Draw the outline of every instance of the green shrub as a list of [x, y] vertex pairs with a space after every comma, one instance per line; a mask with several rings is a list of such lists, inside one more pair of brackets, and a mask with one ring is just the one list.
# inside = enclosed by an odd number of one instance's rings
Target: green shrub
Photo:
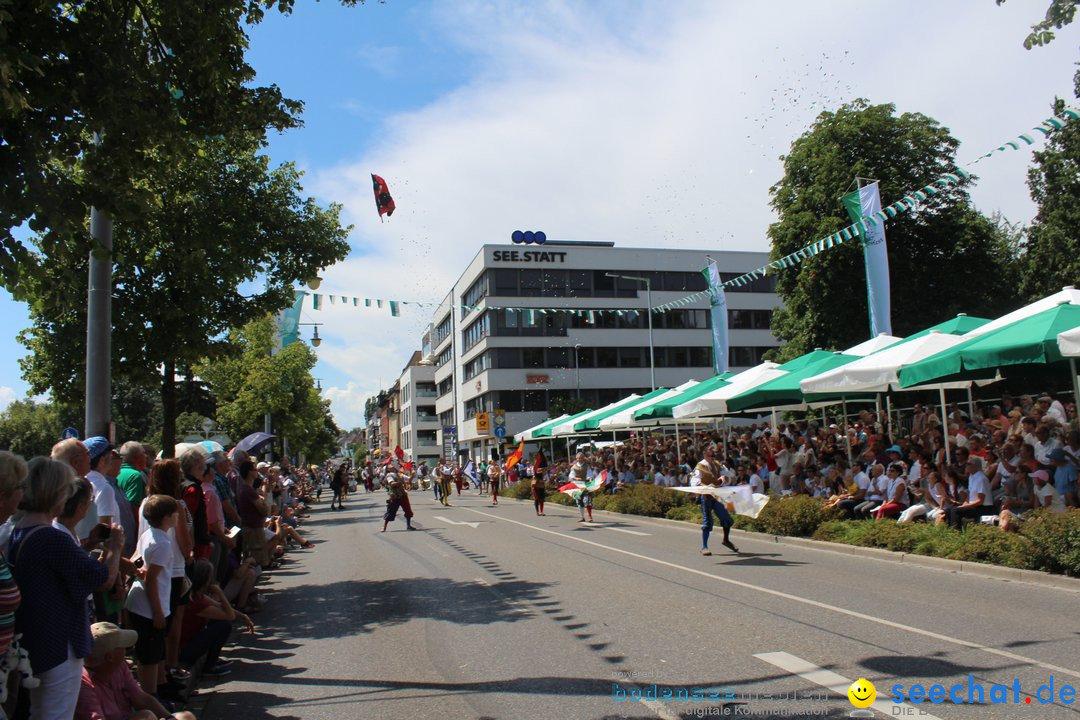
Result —
[[1062, 514], [1040, 509], [1026, 517], [1019, 531], [1021, 536], [1031, 541], [1032, 554], [1031, 559], [1032, 567], [1051, 572], [1076, 576], [1080, 576], [1080, 510], [1075, 510]]
[[769, 534], [802, 537], [811, 536], [823, 522], [834, 519], [838, 513], [834, 508], [825, 508], [822, 500], [800, 495], [781, 498], [773, 498], [762, 510], [756, 519], [751, 523], [751, 528]]
[[531, 486], [529, 481], [525, 480], [520, 480], [515, 483], [509, 484], [500, 489], [500, 494], [506, 497], [517, 499], [531, 499]]
[[[700, 506], [692, 504], [685, 504], [669, 508], [664, 517], [670, 519], [698, 523], [702, 522], [702, 515]], [[737, 528], [740, 516], [735, 516], [736, 526]], [[743, 519], [749, 520], [747, 517]]]
[[947, 557], [952, 559], [985, 563], [1028, 569], [1033, 566], [1032, 540], [1017, 534], [1003, 532], [1000, 528], [978, 524], [974, 524], [966, 527], [962, 544]]
[[819, 526], [812, 536], [813, 539], [821, 541], [832, 542], [845, 543], [846, 539], [851, 523], [840, 520], [831, 520], [823, 523]]

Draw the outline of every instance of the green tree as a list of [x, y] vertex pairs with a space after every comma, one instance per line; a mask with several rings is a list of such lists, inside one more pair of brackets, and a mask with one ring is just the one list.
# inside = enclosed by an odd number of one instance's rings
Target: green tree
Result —
[[61, 433], [71, 418], [65, 418], [60, 407], [54, 403], [38, 403], [31, 400], [19, 400], [11, 403], [0, 414], [0, 449], [8, 450], [29, 459], [34, 456], [49, 454], [53, 445], [59, 441]]
[[[272, 169], [257, 138], [235, 135], [199, 141], [183, 156], [160, 154], [152, 174], [131, 181], [148, 189], [155, 198], [153, 211], [116, 224], [113, 308], [113, 375], [139, 385], [157, 385], [161, 393], [163, 446], [168, 453], [175, 443], [175, 416], [178, 411], [176, 374], [196, 363], [231, 353], [227, 331], [291, 305], [295, 286], [348, 254], [347, 229], [340, 226], [338, 205], [323, 208], [301, 194], [300, 174], [291, 163]], [[84, 388], [85, 310], [71, 299], [84, 296], [88, 243], [81, 231], [52, 231], [39, 235], [29, 256], [38, 270], [21, 284], [29, 300], [33, 326], [19, 336], [31, 353], [21, 361], [25, 377], [35, 393], [50, 390], [64, 403], [80, 405]], [[187, 408], [213, 414], [198, 398], [198, 388], [187, 382], [181, 387], [188, 396]]]
[[[0, 1], [0, 282], [22, 299], [20, 278], [36, 273], [32, 247], [16, 238], [11, 231], [26, 224], [37, 235], [52, 230], [68, 234], [82, 228], [88, 205], [101, 207], [118, 219], [130, 219], [153, 207], [153, 189], [129, 180], [147, 176], [157, 154], [182, 157], [192, 139], [247, 132], [261, 138], [269, 127], [280, 131], [298, 125], [302, 103], [284, 97], [276, 86], [255, 84], [256, 74], [245, 58], [248, 25], [260, 22], [266, 11], [291, 12], [294, 0], [69, 0], [60, 2], [46, 0]], [[66, 171], [78, 164], [83, 167], [79, 177]], [[340, 0], [347, 6], [364, 0]]]
[[272, 317], [266, 316], [230, 333], [229, 340], [238, 353], [233, 356], [200, 363], [193, 368], [209, 386], [217, 401], [217, 422], [231, 436], [238, 439], [263, 428], [263, 413], [271, 413], [274, 432], [278, 437], [288, 439], [290, 454], [304, 454], [311, 462], [318, 462], [333, 454], [340, 431], [333, 422], [329, 409], [329, 402], [319, 395], [311, 371], [316, 361], [313, 351], [302, 341], [295, 342], [270, 355], [275, 329]]
[[[1050, 137], [1045, 148], [1034, 153], [1034, 163], [1028, 172], [1028, 186], [1038, 209], [1032, 225], [1028, 229], [1021, 260], [1020, 287], [1023, 299], [1034, 300], [1057, 291], [1067, 285], [1076, 285], [1080, 275], [1080, 123], [1073, 121]], [[1060, 113], [1064, 108], [1064, 101], [1057, 100], [1054, 111]], [[1080, 75], [1077, 76], [1076, 96], [1080, 98]]]
[[[1030, 49], [1036, 46], [1044, 46], [1054, 40], [1055, 35], [1052, 29], [1060, 29], [1069, 24], [1074, 20], [1079, 0], [1052, 0], [1042, 21], [1032, 26], [1031, 31], [1024, 41], [1025, 48]], [[1004, 4], [1006, 0], [995, 0], [999, 6]]]
[[[769, 227], [772, 258], [780, 258], [851, 223], [839, 200], [856, 177], [879, 179], [883, 204], [891, 202], [953, 169], [957, 141], [933, 119], [918, 113], [896, 114], [892, 104], [873, 105], [861, 100], [821, 114], [809, 131], [795, 141], [784, 161], [785, 176], [770, 190], [779, 221]], [[962, 312], [991, 317], [1013, 304], [1013, 286], [998, 281], [1008, 263], [1007, 240], [995, 223], [972, 208], [965, 185], [947, 190], [886, 224], [891, 278], [893, 334], [902, 336]], [[777, 288], [786, 305], [774, 313], [772, 331], [784, 343], [779, 359], [788, 359], [816, 348], [843, 349], [867, 338], [869, 325], [862, 248], [852, 242], [829, 250], [777, 274]]]

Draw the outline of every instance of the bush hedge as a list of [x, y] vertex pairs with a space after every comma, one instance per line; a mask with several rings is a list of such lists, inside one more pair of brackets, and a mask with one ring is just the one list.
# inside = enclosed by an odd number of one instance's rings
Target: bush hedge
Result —
[[[900, 552], [1043, 571], [1080, 577], [1080, 509], [1063, 514], [1043, 510], [1030, 513], [1021, 524], [1017, 533], [1007, 533], [995, 527], [973, 523], [960, 530], [924, 522], [899, 524], [894, 521], [840, 520], [836, 511], [825, 507], [821, 500], [804, 496], [772, 498], [755, 520], [741, 515], [734, 518], [736, 528], [776, 535], [803, 537], [858, 546], [882, 548]], [[701, 511], [696, 496], [648, 484], [639, 484], [610, 495], [594, 495], [594, 509], [700, 523]], [[525, 481], [506, 488], [505, 496], [531, 499], [530, 487]], [[573, 499], [549, 486], [547, 501], [573, 506]]]

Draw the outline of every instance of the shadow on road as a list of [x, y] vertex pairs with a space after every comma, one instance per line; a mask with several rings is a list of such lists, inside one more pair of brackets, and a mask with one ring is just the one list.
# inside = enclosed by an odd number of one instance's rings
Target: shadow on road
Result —
[[[276, 591], [274, 597], [275, 606], [303, 608], [303, 612], [267, 618], [262, 627], [269, 633], [294, 638], [330, 638], [369, 633], [377, 628], [423, 618], [467, 625], [517, 621], [533, 616], [520, 610], [521, 606], [541, 597], [547, 584], [510, 580], [485, 585], [475, 582], [460, 582], [444, 578], [415, 577], [386, 580], [352, 580], [320, 585], [303, 585]], [[491, 603], [491, 590], [510, 602]], [[475, 612], [482, 607], [485, 612]]]

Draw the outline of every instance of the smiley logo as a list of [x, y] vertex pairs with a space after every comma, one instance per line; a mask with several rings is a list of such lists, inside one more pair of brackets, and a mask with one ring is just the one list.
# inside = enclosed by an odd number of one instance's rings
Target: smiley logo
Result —
[[876, 690], [875, 686], [864, 678], [861, 678], [851, 684], [848, 690], [848, 697], [853, 706], [860, 708], [866, 708], [873, 704], [876, 698]]

